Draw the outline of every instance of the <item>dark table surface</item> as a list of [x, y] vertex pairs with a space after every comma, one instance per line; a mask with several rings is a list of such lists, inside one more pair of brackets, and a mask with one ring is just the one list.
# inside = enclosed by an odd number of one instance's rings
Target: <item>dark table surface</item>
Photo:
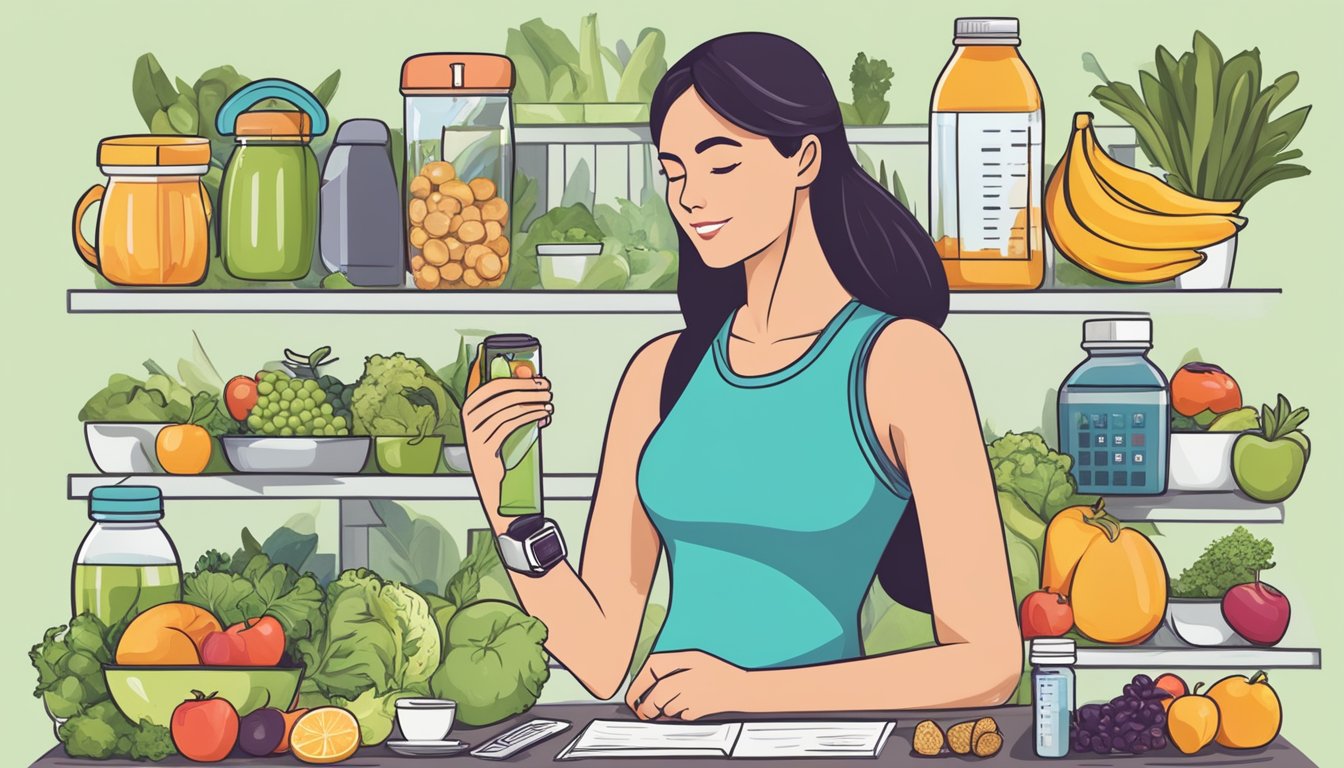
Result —
[[[995, 718], [1006, 740], [1002, 752], [990, 759], [950, 756], [945, 760], [993, 765], [1116, 766], [1139, 768], [1146, 766], [1229, 766], [1272, 765], [1278, 768], [1303, 768], [1317, 765], [1282, 738], [1260, 750], [1226, 750], [1212, 745], [1196, 756], [1184, 756], [1173, 748], [1141, 756], [1115, 755], [1087, 755], [1049, 761], [1036, 757], [1033, 750], [1031, 709], [1021, 706], [981, 710], [906, 711], [889, 713], [898, 725], [879, 756], [884, 763], [912, 765], [910, 738], [916, 723], [928, 717], [944, 727], [988, 714]], [[533, 717], [571, 721], [574, 727], [504, 761], [486, 761], [463, 754], [447, 758], [411, 758], [397, 755], [383, 746], [362, 749], [341, 766], [380, 768], [407, 768], [450, 761], [454, 764], [536, 766], [552, 764], [555, 756], [593, 719], [631, 719], [631, 712], [620, 703], [538, 705], [527, 713], [493, 726], [479, 728], [455, 727], [451, 735], [475, 746]], [[596, 761], [605, 766], [615, 763], [645, 765], [737, 766], [744, 761], [698, 757], [677, 760], [665, 758], [646, 759], [606, 758]], [[33, 764], [33, 768], [54, 768], [58, 766], [142, 766], [150, 764], [128, 761], [96, 761], [71, 759], [57, 746]], [[254, 758], [238, 753], [220, 765], [231, 766], [271, 766], [304, 765], [291, 756]], [[777, 763], [822, 768], [854, 765], [854, 759], [807, 758], [785, 761], [750, 760], [754, 767]], [[814, 719], [882, 719], [881, 713], [829, 713]], [[174, 768], [200, 765], [177, 756], [153, 765]], [[764, 716], [732, 719], [771, 719]], [[790, 714], [789, 719], [804, 719]]]

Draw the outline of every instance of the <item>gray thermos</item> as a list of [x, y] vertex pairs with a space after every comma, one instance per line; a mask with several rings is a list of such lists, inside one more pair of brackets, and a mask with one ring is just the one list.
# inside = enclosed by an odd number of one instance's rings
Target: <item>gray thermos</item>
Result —
[[339, 126], [324, 166], [321, 189], [320, 246], [321, 257], [328, 270], [345, 274], [352, 285], [367, 287], [405, 286], [406, 262], [401, 215], [401, 198], [389, 149], [390, 133], [387, 124], [375, 119], [350, 119]]

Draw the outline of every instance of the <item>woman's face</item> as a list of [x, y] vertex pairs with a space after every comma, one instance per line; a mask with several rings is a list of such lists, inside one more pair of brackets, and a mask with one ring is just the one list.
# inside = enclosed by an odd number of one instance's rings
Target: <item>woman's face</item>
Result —
[[809, 136], [794, 157], [783, 157], [768, 138], [746, 132], [719, 116], [691, 87], [672, 104], [665, 119], [658, 149], [663, 172], [667, 178], [669, 207], [679, 226], [685, 231], [708, 266], [719, 268], [730, 266], [751, 257], [782, 237], [788, 230], [794, 210], [797, 190], [811, 183], [819, 166], [819, 142]]

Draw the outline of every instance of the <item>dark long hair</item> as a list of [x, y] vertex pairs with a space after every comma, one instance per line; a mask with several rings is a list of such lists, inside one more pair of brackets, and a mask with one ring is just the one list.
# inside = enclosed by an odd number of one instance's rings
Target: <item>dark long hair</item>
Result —
[[[783, 37], [755, 31], [722, 36], [697, 46], [669, 69], [652, 96], [650, 116], [652, 139], [657, 145], [671, 104], [691, 87], [719, 115], [744, 130], [768, 138], [783, 156], [794, 156], [808, 134], [820, 138], [822, 164], [811, 188], [810, 205], [820, 243], [830, 266], [847, 292], [864, 304], [896, 316], [916, 319], [939, 328], [948, 314], [949, 292], [946, 277], [930, 238], [910, 212], [860, 168], [849, 147], [835, 93], [820, 64], [801, 46]], [[719, 329], [746, 298], [745, 271], [741, 264], [718, 270], [705, 264], [687, 233], [678, 226], [679, 252], [678, 298], [686, 327], [672, 349], [662, 384], [660, 407], [663, 418], [673, 408]], [[877, 580], [893, 599], [913, 609], [931, 613], [928, 578], [915, 505], [912, 499], [887, 545], [877, 568]]]

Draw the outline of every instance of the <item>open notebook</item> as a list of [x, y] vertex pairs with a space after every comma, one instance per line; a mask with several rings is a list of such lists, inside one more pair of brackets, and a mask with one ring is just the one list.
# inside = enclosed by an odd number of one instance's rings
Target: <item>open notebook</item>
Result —
[[789, 721], [704, 724], [660, 723], [618, 720], [595, 720], [584, 729], [575, 740], [557, 755], [556, 760], [610, 757], [690, 757], [699, 756], [745, 758], [829, 757], [877, 757], [896, 723], [892, 721]]

